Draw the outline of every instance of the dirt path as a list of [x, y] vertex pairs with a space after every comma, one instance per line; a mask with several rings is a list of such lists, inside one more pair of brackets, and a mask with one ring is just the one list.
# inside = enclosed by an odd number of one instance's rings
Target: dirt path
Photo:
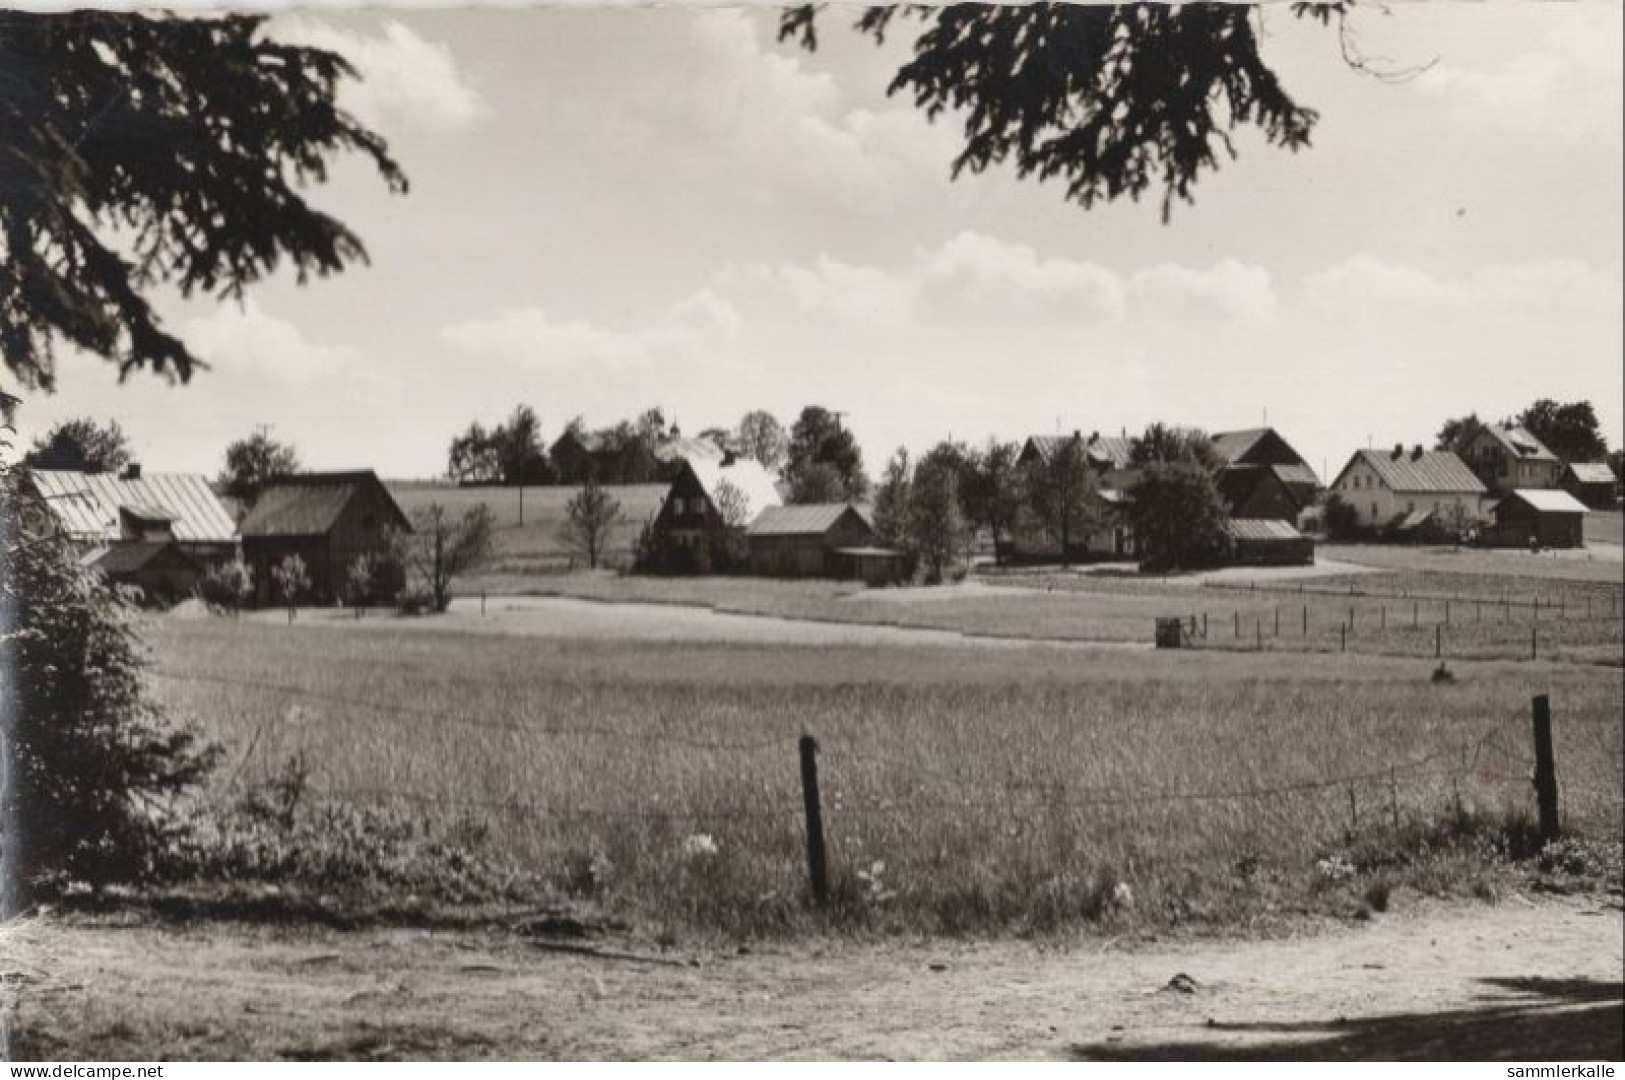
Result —
[[[1528, 901], [1516, 895], [1497, 905], [1428, 905], [1283, 941], [1124, 946], [1092, 938], [1056, 948], [1025, 943], [799, 944], [692, 953], [636, 944], [577, 946], [481, 932], [293, 930], [211, 923], [176, 928], [142, 922], [26, 920], [0, 930], [0, 960], [14, 1055], [86, 1059], [341, 1057], [430, 1058], [1034, 1058], [1245, 1057], [1618, 1058], [1622, 1052], [1622, 918], [1618, 896]], [[1164, 988], [1181, 973], [1194, 982], [1188, 992]]]

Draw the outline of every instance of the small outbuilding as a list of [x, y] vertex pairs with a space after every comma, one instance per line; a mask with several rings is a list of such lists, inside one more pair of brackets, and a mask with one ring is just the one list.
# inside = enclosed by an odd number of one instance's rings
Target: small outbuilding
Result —
[[1607, 462], [1572, 462], [1566, 466], [1559, 485], [1577, 500], [1592, 510], [1612, 510], [1618, 503], [1619, 482]]
[[110, 583], [138, 588], [146, 600], [166, 604], [181, 600], [193, 593], [205, 572], [204, 564], [183, 550], [179, 545], [167, 540], [125, 542], [89, 552], [81, 560], [81, 564], [101, 572]]
[[746, 529], [764, 510], [779, 507], [782, 501], [772, 478], [756, 459], [725, 453], [720, 457], [685, 458], [652, 525], [652, 533], [667, 571], [706, 572], [734, 567], [746, 558]]
[[271, 570], [290, 555], [298, 555], [304, 563], [311, 583], [310, 600], [331, 603], [341, 597], [349, 567], [359, 556], [387, 557], [393, 530], [411, 530], [406, 515], [373, 470], [350, 471], [301, 473], [277, 478], [261, 491], [239, 526], [245, 560], [251, 567], [256, 598], [261, 604], [276, 600]]
[[758, 575], [784, 577], [815, 577], [896, 580], [902, 555], [880, 545], [871, 521], [862, 511], [849, 503], [778, 505], [764, 509], [749, 525], [746, 532], [751, 572]]
[[1589, 509], [1567, 492], [1556, 489], [1519, 490], [1510, 491], [1495, 504], [1491, 514], [1495, 523], [1483, 532], [1484, 542], [1494, 546], [1535, 546], [1553, 548], [1575, 548], [1584, 546], [1584, 519]]
[[1310, 565], [1314, 564], [1314, 542], [1287, 522], [1277, 519], [1231, 518], [1227, 527], [1232, 546], [1232, 562], [1241, 565], [1268, 565], [1273, 566]]

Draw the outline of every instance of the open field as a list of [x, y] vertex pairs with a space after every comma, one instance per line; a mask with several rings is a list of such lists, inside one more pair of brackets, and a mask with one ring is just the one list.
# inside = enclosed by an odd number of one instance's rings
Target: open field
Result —
[[1326, 544], [1317, 545], [1317, 556], [1384, 569], [1483, 575], [1498, 578], [1525, 578], [1618, 584], [1625, 572], [1619, 545], [1598, 543], [1583, 549], [1548, 550], [1535, 554], [1519, 549], [1482, 549], [1448, 546], [1404, 546], [1369, 544], [1342, 545]]
[[1219, 583], [1203, 577], [1147, 578], [1031, 570], [996, 572], [959, 585], [934, 588], [868, 589], [853, 583], [737, 577], [655, 577], [584, 573], [480, 579], [492, 592], [578, 598], [616, 604], [646, 603], [694, 606], [725, 613], [825, 622], [872, 624], [982, 636], [1046, 641], [1151, 642], [1157, 617], [1180, 617], [1197, 631], [1193, 646], [1291, 651], [1343, 651], [1434, 658], [1436, 643], [1442, 659], [1523, 659], [1536, 658], [1619, 664], [1625, 643], [1625, 597], [1619, 584], [1399, 570], [1361, 572], [1285, 580]]
[[[212, 923], [167, 924], [130, 919], [23, 919], [0, 930], [0, 960], [13, 974], [0, 989], [0, 1005], [10, 1012], [13, 1060], [544, 1059], [869, 1059], [1617, 1060], [1622, 1052], [1622, 921], [1618, 896], [1526, 897], [1507, 885], [1500, 903], [1439, 903], [1396, 891], [1394, 913], [1316, 933], [1274, 941], [1149, 941], [1143, 936], [1072, 942], [988, 941], [756, 943], [749, 951], [620, 939], [573, 943], [531, 936], [518, 917], [492, 930], [333, 930]], [[1190, 994], [1162, 990], [1177, 972], [1192, 979]]]
[[709, 643], [568, 641], [365, 622], [352, 634], [319, 624], [163, 619], [154, 624], [155, 688], [172, 711], [198, 717], [231, 755], [207, 799], [219, 804], [286, 778], [289, 760], [301, 762], [300, 806], [383, 806], [460, 835], [463, 847], [538, 878], [548, 895], [594, 906], [647, 928], [730, 935], [774, 934], [808, 926], [796, 741], [804, 731], [818, 738], [837, 924], [883, 932], [1045, 932], [1075, 924], [1228, 926], [1299, 910], [1348, 910], [1373, 880], [1390, 875], [1419, 889], [1465, 888], [1481, 864], [1479, 824], [1529, 807], [1529, 695], [1551, 693], [1566, 822], [1579, 833], [1617, 838], [1620, 812], [1620, 672], [1574, 665], [1459, 663], [1456, 684], [1431, 684], [1426, 663], [1354, 657], [1092, 652], [1051, 648], [791, 647]]
[[[501, 487], [460, 487], [452, 484], [415, 481], [390, 481], [388, 489], [409, 516], [417, 509], [438, 502], [456, 517], [479, 503], [489, 507], [495, 521], [495, 545], [488, 572], [507, 574], [544, 574], [569, 569], [572, 555], [559, 540], [558, 531], [565, 518], [565, 506], [579, 489], [567, 486], [515, 488]], [[607, 488], [622, 505], [623, 522], [612, 530], [606, 553], [612, 565], [627, 565], [643, 524], [658, 512], [669, 486], [665, 484], [615, 485]]]

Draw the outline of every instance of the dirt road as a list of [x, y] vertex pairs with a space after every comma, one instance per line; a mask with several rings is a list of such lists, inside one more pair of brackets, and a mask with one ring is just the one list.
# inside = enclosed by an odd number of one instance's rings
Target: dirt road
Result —
[[1622, 917], [1618, 895], [1462, 905], [1423, 904], [1364, 923], [1329, 924], [1283, 941], [1127, 945], [1087, 937], [1061, 947], [1021, 943], [803, 943], [691, 952], [636, 943], [542, 941], [510, 932], [383, 930], [348, 932], [226, 924], [158, 925], [147, 919], [26, 919], [0, 930], [0, 961], [14, 1056], [120, 1060], [236, 1058], [1135, 1058], [1171, 1056], [1579, 1059], [1622, 1056]]

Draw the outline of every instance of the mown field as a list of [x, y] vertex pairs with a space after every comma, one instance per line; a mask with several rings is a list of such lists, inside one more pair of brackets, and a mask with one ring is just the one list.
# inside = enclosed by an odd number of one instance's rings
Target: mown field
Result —
[[[565, 506], [578, 489], [563, 486], [533, 487], [519, 488], [489, 487], [460, 487], [444, 483], [413, 481], [390, 481], [389, 490], [408, 515], [432, 503], [439, 503], [456, 517], [479, 503], [489, 507], [496, 525], [493, 556], [483, 572], [494, 575], [529, 575], [554, 573], [572, 568], [572, 554], [558, 537], [565, 518]], [[611, 531], [607, 554], [610, 565], [629, 565], [636, 540], [645, 522], [658, 512], [669, 484], [613, 485], [608, 490], [621, 503], [622, 521]]]
[[[1566, 825], [1583, 836], [1619, 837], [1621, 673], [1596, 666], [1462, 663], [1455, 684], [1433, 684], [1428, 663], [1362, 657], [1082, 652], [1044, 648], [793, 648], [724, 644], [574, 642], [397, 628], [380, 618], [349, 634], [330, 625], [167, 619], [153, 625], [154, 688], [170, 711], [196, 717], [229, 754], [204, 802], [206, 816], [258, 791], [290, 801], [289, 816], [333, 822], [336, 866], [366, 842], [349, 813], [366, 806], [397, 815], [411, 852], [430, 851], [456, 873], [485, 858], [551, 896], [595, 907], [661, 933], [772, 934], [809, 928], [797, 737], [816, 737], [835, 892], [834, 923], [881, 932], [1040, 932], [1088, 923], [1237, 926], [1301, 910], [1347, 910], [1387, 880], [1436, 891], [1473, 889], [1511, 835], [1501, 827], [1530, 807], [1529, 695], [1551, 694]], [[292, 889], [298, 876], [280, 872], [271, 879]]]

